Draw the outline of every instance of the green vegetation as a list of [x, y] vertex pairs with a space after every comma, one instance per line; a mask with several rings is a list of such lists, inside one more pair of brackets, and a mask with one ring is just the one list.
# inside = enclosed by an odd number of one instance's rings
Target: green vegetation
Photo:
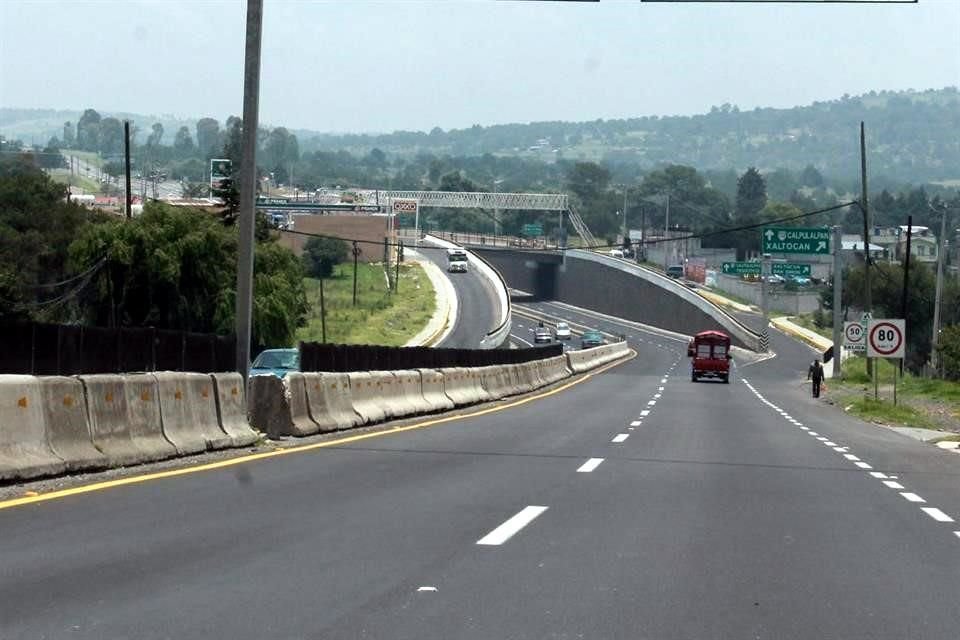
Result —
[[102, 186], [94, 180], [84, 176], [75, 174], [71, 175], [69, 169], [55, 169], [50, 171], [49, 175], [52, 180], [60, 184], [78, 187], [87, 193], [99, 193]]
[[[75, 323], [97, 326], [146, 326], [202, 332], [228, 333], [233, 330], [238, 234], [234, 227], [224, 224], [221, 218], [199, 210], [174, 207], [156, 202], [147, 203], [142, 216], [129, 220], [98, 213], [65, 200], [65, 189], [25, 158], [0, 158], [0, 315], [1, 319]], [[295, 329], [302, 324], [307, 310], [301, 263], [293, 253], [277, 244], [266, 233], [256, 245], [253, 324], [254, 341], [261, 346], [292, 345]]]
[[329, 278], [333, 273], [334, 267], [346, 260], [349, 250], [346, 242], [338, 238], [326, 237], [312, 237], [304, 244], [302, 257], [305, 273], [312, 278]]
[[[335, 268], [333, 277], [324, 281], [324, 298], [327, 311], [326, 322], [327, 342], [345, 344], [372, 344], [401, 346], [423, 329], [434, 313], [436, 302], [432, 283], [419, 265], [406, 262], [400, 266], [399, 294], [393, 294], [388, 291], [383, 265], [359, 263], [357, 272], [358, 292], [357, 307], [352, 307], [353, 265], [341, 265]], [[300, 341], [320, 341], [322, 334], [319, 297], [319, 281], [307, 278], [305, 282], [310, 307], [306, 325], [297, 331], [296, 338]]]
[[86, 151], [75, 149], [61, 149], [62, 153], [68, 156], [74, 156], [91, 165], [101, 167], [104, 165], [104, 161], [101, 155], [95, 151]]
[[906, 373], [897, 383], [897, 405], [893, 405], [893, 379], [896, 367], [892, 361], [874, 360], [879, 380], [880, 401], [874, 400], [874, 386], [866, 371], [866, 359], [861, 356], [844, 361], [843, 367], [844, 381], [827, 380], [827, 384], [830, 394], [841, 407], [848, 408], [850, 413], [867, 420], [873, 420], [892, 425], [942, 429], [960, 431], [960, 382], [923, 378]]
[[798, 325], [829, 339], [832, 339], [832, 329], [828, 327], [819, 327], [815, 322], [812, 314], [803, 314], [798, 316], [791, 316], [790, 321]]

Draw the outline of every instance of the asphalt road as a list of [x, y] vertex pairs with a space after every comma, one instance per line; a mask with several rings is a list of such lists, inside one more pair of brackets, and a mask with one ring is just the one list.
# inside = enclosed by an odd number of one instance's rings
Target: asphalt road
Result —
[[959, 628], [960, 540], [960, 504], [960, 457], [847, 417], [811, 399], [801, 380], [812, 351], [773, 331], [774, 359], [737, 367], [731, 383], [690, 383], [683, 342], [553, 306], [550, 311], [629, 337], [638, 357], [552, 395], [473, 417], [204, 472], [165, 478], [0, 511], [0, 638], [78, 638], [545, 639], [725, 639], [956, 640]]
[[[458, 296], [458, 310], [453, 330], [436, 346], [450, 348], [478, 348], [486, 334], [496, 328], [499, 323], [499, 312], [498, 303], [489, 283], [471, 266], [466, 273], [447, 273]], [[447, 266], [446, 251], [440, 248], [430, 249], [426, 241], [420, 251], [421, 255], [433, 262], [446, 273]]]

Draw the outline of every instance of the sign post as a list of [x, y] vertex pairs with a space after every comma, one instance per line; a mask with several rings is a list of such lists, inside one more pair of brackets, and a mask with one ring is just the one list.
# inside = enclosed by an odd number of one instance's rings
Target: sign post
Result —
[[[874, 358], [885, 358], [901, 360], [905, 357], [905, 319], [871, 319], [867, 321], [866, 342], [867, 356]], [[875, 367], [874, 373], [875, 400], [878, 400], [878, 389], [879, 367]], [[896, 377], [894, 383], [896, 390]]]
[[825, 255], [830, 254], [831, 231], [825, 227], [802, 228], [794, 227], [765, 227], [762, 233], [762, 253], [795, 254], [808, 254]]

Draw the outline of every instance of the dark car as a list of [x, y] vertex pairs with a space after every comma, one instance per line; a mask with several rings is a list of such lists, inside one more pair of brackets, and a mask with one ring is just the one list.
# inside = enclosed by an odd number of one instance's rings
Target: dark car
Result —
[[543, 327], [538, 327], [535, 329], [534, 340], [535, 343], [548, 343], [552, 342], [552, 335], [550, 329]]
[[604, 340], [601, 334], [596, 331], [585, 331], [581, 337], [581, 348], [585, 349], [604, 345]]
[[282, 378], [291, 371], [299, 371], [299, 350], [295, 348], [287, 348], [285, 349], [272, 349], [266, 350], [260, 353], [251, 365], [250, 376], [259, 375], [272, 375]]

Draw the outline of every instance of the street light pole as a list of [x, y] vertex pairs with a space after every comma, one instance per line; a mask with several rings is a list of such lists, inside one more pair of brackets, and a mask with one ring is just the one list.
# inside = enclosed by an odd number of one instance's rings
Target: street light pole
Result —
[[931, 363], [935, 376], [939, 367], [940, 361], [938, 351], [940, 340], [941, 306], [943, 283], [944, 257], [946, 245], [946, 236], [948, 208], [944, 206], [941, 217], [941, 228], [939, 241], [935, 293], [934, 315], [933, 320], [931, 349]]
[[239, 238], [236, 303], [235, 313], [236, 349], [236, 369], [246, 378], [249, 370], [252, 328], [254, 248], [256, 172], [256, 138], [258, 126], [258, 111], [263, 7], [262, 0], [247, 0], [246, 33], [246, 48], [245, 52], [242, 142], [239, 190]]

